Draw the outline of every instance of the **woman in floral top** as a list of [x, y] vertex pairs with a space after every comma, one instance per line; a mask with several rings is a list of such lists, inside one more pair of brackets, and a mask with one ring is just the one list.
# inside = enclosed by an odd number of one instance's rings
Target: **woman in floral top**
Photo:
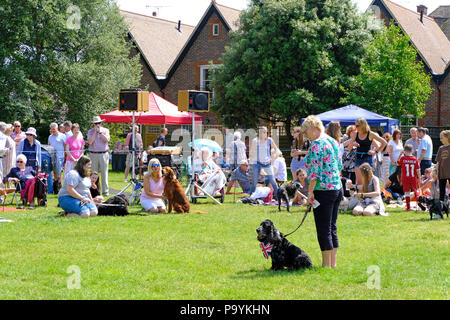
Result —
[[322, 252], [322, 267], [336, 267], [336, 258], [338, 245], [337, 229], [336, 224], [339, 204], [343, 197], [342, 186], [340, 178], [340, 171], [342, 168], [342, 163], [339, 157], [339, 147], [336, 140], [324, 133], [324, 127], [321, 120], [314, 116], [308, 116], [302, 124], [302, 130], [306, 136], [311, 142], [311, 146], [304, 160], [308, 176], [309, 185], [307, 205], [313, 205], [315, 199], [321, 204], [314, 209], [314, 216], [318, 239], [320, 248]]

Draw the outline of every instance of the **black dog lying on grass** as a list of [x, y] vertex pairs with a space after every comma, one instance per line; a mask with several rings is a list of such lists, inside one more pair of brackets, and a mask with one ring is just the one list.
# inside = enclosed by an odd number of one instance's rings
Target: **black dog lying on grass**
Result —
[[122, 216], [129, 215], [129, 214], [128, 210], [129, 202], [127, 198], [124, 194], [120, 194], [113, 197], [112, 197], [102, 203], [97, 205], [98, 213], [99, 216]]
[[286, 202], [287, 206], [287, 210], [289, 213], [290, 209], [290, 201], [291, 201], [295, 198], [296, 192], [296, 191], [300, 191], [302, 187], [300, 183], [298, 182], [290, 182], [292, 183], [288, 183], [281, 185], [278, 189], [277, 194], [277, 198], [279, 211], [281, 211], [281, 201], [283, 200]]
[[432, 220], [434, 215], [438, 215], [443, 219], [444, 212], [446, 214], [448, 219], [450, 209], [449, 200], [447, 196], [446, 195], [445, 201], [441, 201], [438, 199], [430, 199], [423, 196], [419, 196], [418, 201], [418, 205], [424, 212], [428, 207], [428, 209], [430, 216], [430, 220]]
[[261, 242], [267, 242], [274, 245], [271, 252], [272, 264], [272, 270], [280, 270], [286, 268], [294, 270], [312, 267], [312, 263], [310, 257], [300, 248], [292, 244], [276, 229], [271, 220], [266, 220], [261, 223], [260, 227], [256, 229], [257, 234], [257, 239]]

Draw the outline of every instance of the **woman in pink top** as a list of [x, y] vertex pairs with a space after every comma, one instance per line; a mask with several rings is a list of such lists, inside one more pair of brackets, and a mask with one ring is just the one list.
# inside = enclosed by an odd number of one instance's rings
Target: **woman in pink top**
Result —
[[165, 212], [166, 208], [164, 201], [166, 199], [163, 195], [164, 187], [164, 180], [162, 174], [162, 170], [161, 165], [158, 159], [154, 158], [149, 161], [148, 167], [148, 171], [144, 175], [144, 179], [143, 183], [144, 191], [141, 195], [140, 200], [142, 206], [145, 211], [153, 213], [161, 213]]
[[79, 158], [84, 154], [84, 150], [85, 142], [80, 133], [80, 127], [76, 122], [72, 126], [73, 135], [67, 138], [65, 144], [66, 158], [65, 171], [66, 175], [70, 170], [74, 169], [75, 166]]

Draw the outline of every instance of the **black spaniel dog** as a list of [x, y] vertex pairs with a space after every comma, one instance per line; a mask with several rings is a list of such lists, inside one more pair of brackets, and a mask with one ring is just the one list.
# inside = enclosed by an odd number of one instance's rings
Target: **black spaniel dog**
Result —
[[447, 195], [443, 202], [438, 199], [430, 199], [423, 196], [419, 196], [418, 201], [418, 206], [424, 211], [428, 210], [430, 215], [430, 219], [432, 220], [434, 215], [438, 215], [439, 216], [443, 219], [444, 213], [446, 214], [448, 219], [450, 209], [449, 200]]
[[281, 185], [278, 189], [277, 194], [277, 198], [279, 211], [281, 211], [281, 203], [283, 199], [286, 202], [287, 206], [287, 210], [289, 213], [290, 209], [290, 201], [292, 201], [295, 197], [297, 189], [299, 192], [302, 187], [300, 183], [298, 182], [290, 182], [292, 183], [288, 183]]
[[312, 267], [312, 262], [309, 256], [303, 250], [289, 242], [282, 233], [277, 230], [271, 220], [266, 220], [261, 223], [260, 227], [256, 229], [257, 235], [257, 239], [261, 242], [267, 242], [274, 245], [270, 253], [272, 260], [272, 270], [283, 270], [285, 267], [291, 270], [294, 270]]
[[102, 204], [97, 204], [98, 214], [100, 216], [124, 216], [129, 215], [128, 207], [129, 205], [129, 201], [127, 197], [123, 194], [118, 194], [101, 203]]

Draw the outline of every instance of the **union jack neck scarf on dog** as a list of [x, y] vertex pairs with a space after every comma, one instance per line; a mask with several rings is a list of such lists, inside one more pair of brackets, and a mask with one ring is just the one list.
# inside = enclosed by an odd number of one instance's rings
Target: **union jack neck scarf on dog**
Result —
[[262, 251], [265, 258], [268, 259], [269, 259], [270, 254], [272, 249], [274, 245], [267, 242], [261, 242], [260, 245]]

